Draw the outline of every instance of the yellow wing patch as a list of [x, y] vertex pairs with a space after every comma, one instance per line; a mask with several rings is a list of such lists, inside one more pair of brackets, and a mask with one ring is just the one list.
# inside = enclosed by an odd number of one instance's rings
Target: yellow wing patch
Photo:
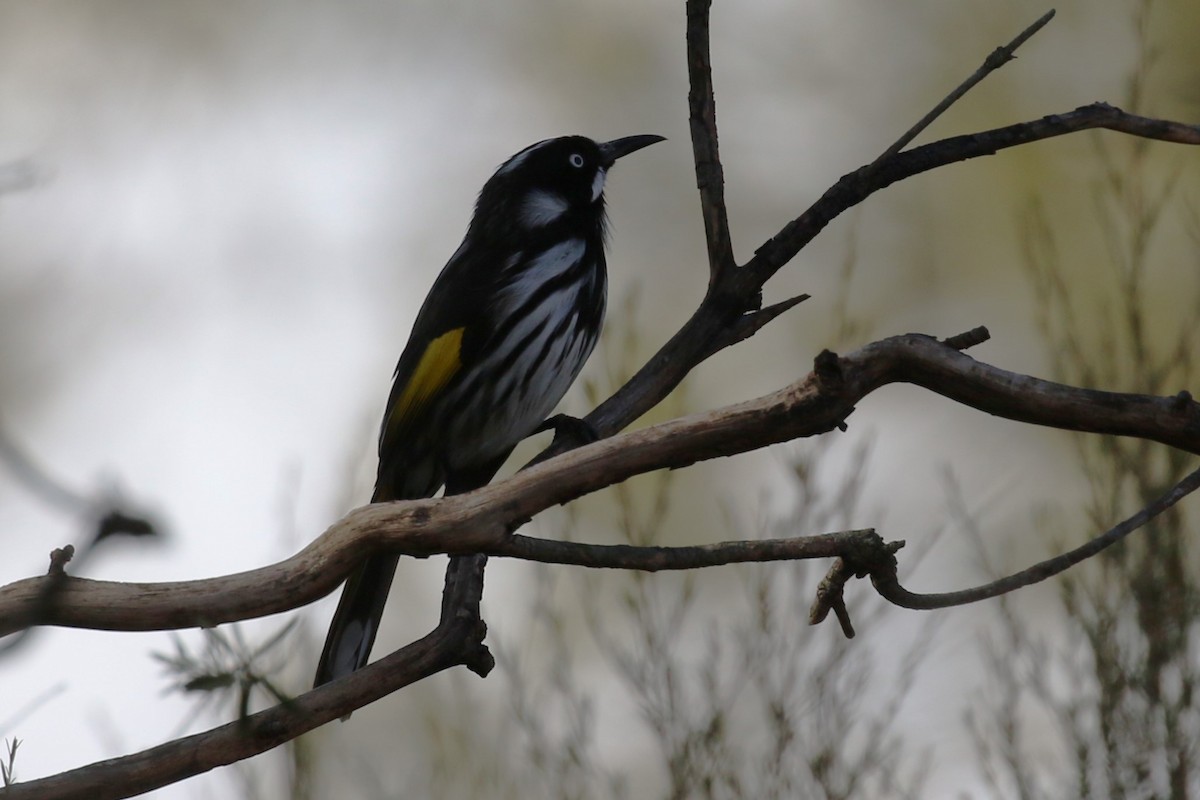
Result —
[[445, 333], [430, 342], [396, 402], [389, 419], [389, 429], [394, 430], [408, 421], [412, 421], [457, 372], [461, 366], [460, 356], [462, 339], [465, 328], [458, 328]]

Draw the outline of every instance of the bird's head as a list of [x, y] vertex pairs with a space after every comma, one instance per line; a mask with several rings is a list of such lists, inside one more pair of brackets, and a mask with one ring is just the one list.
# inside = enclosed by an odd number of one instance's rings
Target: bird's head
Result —
[[488, 226], [493, 224], [511, 226], [514, 221], [524, 230], [531, 232], [571, 219], [600, 221], [603, 213], [603, 190], [608, 169], [622, 157], [664, 139], [655, 135], [636, 135], [599, 143], [583, 136], [568, 136], [545, 140], [529, 146], [506, 161], [483, 187], [476, 205], [475, 222]]

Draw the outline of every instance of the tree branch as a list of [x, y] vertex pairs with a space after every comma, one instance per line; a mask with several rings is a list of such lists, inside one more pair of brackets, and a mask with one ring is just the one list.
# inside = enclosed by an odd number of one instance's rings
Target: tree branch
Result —
[[[1167, 398], [1080, 389], [1002, 370], [925, 335], [909, 334], [875, 342], [844, 358], [823, 353], [817, 370], [789, 387], [753, 400], [615, 436], [556, 457], [483, 489], [446, 498], [374, 505], [357, 509], [296, 555], [278, 564], [225, 577], [176, 583], [132, 584], [65, 578], [50, 607], [38, 610], [36, 601], [48, 577], [31, 578], [0, 588], [0, 634], [38, 623], [109, 630], [152, 630], [215, 625], [294, 609], [331, 592], [363, 557], [387, 549], [410, 555], [482, 553], [596, 567], [634, 568], [636, 558], [658, 570], [755, 559], [729, 557], [732, 549], [722, 551], [728, 559], [696, 563], [697, 551], [609, 549], [523, 538], [513, 545], [510, 532], [541, 511], [655, 469], [686, 467], [698, 461], [738, 454], [792, 439], [824, 433], [840, 425], [863, 397], [890, 383], [912, 383], [979, 410], [1016, 421], [1078, 431], [1138, 436], [1200, 455], [1200, 405], [1183, 395]], [[809, 556], [798, 546], [794, 557], [827, 557], [839, 553], [812, 543]]]
[[724, 177], [719, 155], [710, 51], [710, 10], [712, 0], [688, 0], [686, 7], [687, 27], [686, 36], [689, 83], [689, 119], [696, 175], [706, 236], [710, 273], [710, 291], [723, 274], [735, 268], [726, 206], [724, 198]]
[[[723, 172], [719, 158], [709, 50], [709, 0], [688, 0], [687, 13], [690, 126], [709, 251], [710, 277], [708, 292], [692, 316], [629, 381], [588, 415], [587, 422], [602, 437], [618, 432], [658, 404], [704, 359], [742, 339], [730, 335], [730, 329], [742, 325], [761, 308], [763, 285], [838, 216], [892, 183], [933, 169], [1035, 141], [1093, 128], [1107, 128], [1131, 135], [1183, 144], [1200, 144], [1200, 127], [1136, 116], [1100, 102], [1071, 112], [936, 142], [885, 158], [881, 157], [843, 177], [804, 212], [756, 250], [755, 254], [742, 268], [718, 269], [726, 252], [730, 252]], [[1045, 15], [999, 52], [1012, 52], [1050, 20]], [[961, 97], [965, 90], [955, 92], [937, 108], [943, 110]], [[749, 336], [771, 320], [773, 315], [747, 327]], [[566, 445], [555, 445], [539, 459], [564, 452]]]
[[789, 261], [838, 215], [866, 199], [869, 195], [898, 181], [950, 164], [997, 153], [1001, 150], [1090, 129], [1104, 128], [1139, 137], [1187, 145], [1200, 145], [1200, 126], [1142, 117], [1104, 103], [1094, 103], [1069, 112], [972, 134], [951, 137], [906, 151], [879, 165], [868, 165], [844, 176], [808, 209], [757, 250], [745, 268], [763, 283]]
[[1055, 10], [1051, 9], [1006, 45], [995, 49], [984, 61], [980, 68], [957, 87], [877, 158], [867, 169], [872, 169], [898, 153], [963, 96], [986, 77], [1015, 58], [1014, 53], [1018, 48], [1050, 22], [1056, 14]]
[[1104, 103], [1096, 103], [1071, 112], [973, 134], [949, 138], [900, 153], [874, 168], [868, 165], [839, 179], [818, 201], [759, 248], [745, 266], [731, 271], [717, 292], [710, 291], [696, 311], [674, 336], [621, 388], [586, 418], [601, 436], [611, 435], [655, 406], [700, 362], [714, 353], [740, 319], [757, 311], [764, 283], [824, 229], [833, 219], [877, 191], [899, 181], [949, 164], [999, 152], [1004, 149], [1085, 130], [1104, 128], [1142, 137], [1181, 144], [1200, 145], [1200, 127], [1132, 115]]
[[1186, 476], [1160, 497], [1110, 529], [1069, 552], [1047, 559], [1021, 571], [981, 586], [970, 589], [944, 593], [920, 594], [908, 591], [898, 584], [895, 563], [876, 562], [868, 568], [874, 586], [881, 596], [898, 606], [916, 610], [932, 610], [968, 604], [996, 597], [1048, 579], [1093, 556], [1123, 539], [1200, 488], [1200, 468]]
[[164, 743], [134, 754], [95, 763], [44, 778], [0, 788], [0, 796], [6, 800], [75, 800], [83, 796], [91, 800], [116, 800], [142, 794], [218, 767], [262, 753], [345, 714], [347, 709], [360, 708], [399, 689], [464, 662], [461, 654], [470, 651], [471, 632], [442, 624], [429, 635], [337, 681], [331, 682], [288, 701], [202, 733]]
[[[214, 625], [293, 609], [330, 592], [367, 554], [389, 550], [415, 555], [473, 552], [592, 567], [686, 569], [740, 561], [838, 556], [840, 567], [813, 613], [833, 610], [852, 633], [839, 593], [847, 577], [863, 573], [873, 554], [892, 554], [902, 543], [885, 543], [872, 531], [853, 531], [816, 537], [681, 548], [604, 547], [512, 536], [511, 532], [535, 513], [642, 473], [738, 453], [840, 427], [862, 397], [891, 382], [913, 383], [980, 410], [1019, 421], [1065, 429], [1137, 436], [1200, 454], [1200, 408], [1185, 392], [1168, 399], [1078, 389], [1004, 371], [957, 352], [987, 337], [977, 331], [944, 343], [914, 334], [873, 343], [844, 359], [824, 352], [809, 377], [766, 397], [626, 434], [612, 436], [661, 401], [698, 364], [717, 351], [751, 335], [796, 303], [793, 299], [761, 310], [763, 284], [837, 216], [886, 186], [925, 171], [1031, 142], [1097, 127], [1183, 144], [1200, 144], [1200, 127], [1135, 116], [1103, 104], [893, 153], [891, 148], [869, 165], [847, 175], [763, 245], [743, 267], [735, 267], [719, 156], [709, 48], [709, 0], [689, 0], [687, 7], [690, 123], [709, 257], [709, 290], [697, 311], [632, 380], [590, 414], [587, 422], [606, 439], [548, 460], [498, 484], [448, 498], [371, 506], [353, 511], [305, 549], [280, 564], [221, 578], [180, 583], [120, 584], [66, 577], [28, 579], [0, 588], [0, 634], [40, 623], [117, 630], [149, 630]], [[478, 671], [483, 627], [476, 617], [448, 614], [431, 634], [363, 669], [292, 701], [196, 736], [1, 791], [3, 798], [127, 797], [263, 751], [440, 670], [463, 663]], [[900, 149], [928, 123], [924, 120], [899, 141]], [[61, 581], [62, 591], [45, 592], [47, 580]], [[962, 94], [944, 100], [935, 114]]]
[[874, 529], [861, 529], [792, 538], [721, 542], [707, 545], [667, 547], [656, 546], [600, 545], [548, 540], [515, 534], [488, 551], [488, 555], [509, 557], [536, 562], [587, 567], [646, 571], [687, 570], [732, 564], [836, 557], [862, 545], [863, 540], [881, 541]]

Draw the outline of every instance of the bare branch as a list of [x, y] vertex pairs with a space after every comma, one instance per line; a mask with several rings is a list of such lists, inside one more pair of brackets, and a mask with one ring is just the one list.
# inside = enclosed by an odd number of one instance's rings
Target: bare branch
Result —
[[1197, 469], [1173, 486], [1170, 490], [1136, 513], [1078, 548], [1046, 560], [1014, 574], [973, 589], [933, 594], [918, 594], [905, 590], [897, 581], [894, 561], [891, 565], [873, 566], [870, 571], [872, 582], [881, 596], [893, 603], [905, 608], [920, 610], [938, 609], [967, 604], [996, 597], [1048, 579], [1089, 558], [1123, 539], [1200, 487], [1200, 469]]
[[991, 154], [1020, 145], [1090, 129], [1105, 128], [1137, 136], [1181, 144], [1200, 145], [1200, 127], [1136, 116], [1104, 103], [1096, 103], [1067, 113], [931, 143], [899, 154], [874, 169], [867, 165], [843, 177], [804, 213], [784, 226], [774, 237], [763, 244], [744, 267], [730, 271], [674, 336], [620, 389], [587, 417], [588, 424], [603, 437], [620, 430], [665, 398], [693, 368], [713, 351], [713, 343], [720, 341], [739, 318], [760, 308], [762, 285], [824, 229], [836, 217], [874, 193], [900, 180], [953, 163]]
[[[230, 576], [181, 583], [131, 584], [64, 578], [51, 608], [38, 610], [36, 601], [48, 577], [26, 579], [0, 589], [0, 634], [38, 623], [115, 630], [151, 630], [213, 625], [290, 610], [330, 593], [364, 556], [387, 549], [411, 555], [486, 553], [528, 558], [536, 550], [537, 560], [600, 567], [633, 567], [634, 551], [525, 539], [510, 545], [510, 532], [538, 512], [652, 470], [685, 467], [698, 461], [738, 454], [779, 442], [823, 433], [838, 427], [862, 398], [888, 383], [913, 383], [982, 411], [1018, 421], [1065, 429], [1141, 437], [1200, 454], [1200, 405], [1182, 395], [1167, 398], [1079, 389], [1002, 370], [984, 363], [930, 337], [910, 334], [878, 341], [846, 357], [822, 354], [818, 369], [804, 379], [764, 397], [615, 436], [556, 457], [483, 489], [447, 498], [375, 505], [357, 509], [296, 555], [278, 564]], [[697, 555], [686, 548], [673, 557], [656, 548], [635, 556], [659, 570], [676, 557], [681, 567], [692, 564]]]
[[1089, 129], [1104, 128], [1135, 136], [1180, 144], [1200, 145], [1200, 126], [1141, 117], [1104, 103], [1094, 103], [1065, 113], [972, 134], [948, 138], [899, 153], [885, 163], [866, 166], [844, 176], [804, 213], [789, 223], [775, 236], [758, 249], [743, 271], [752, 272], [761, 285], [790, 260], [832, 220], [870, 195], [900, 180], [950, 164], [996, 153], [1002, 150]]
[[990, 74], [1015, 58], [1014, 53], [1021, 45], [1048, 24], [1055, 15], [1056, 11], [1052, 9], [1023, 31], [1007, 45], [996, 48], [985, 60], [978, 70], [963, 82], [876, 159], [867, 169], [874, 169], [880, 164], [898, 153], [952, 105]]
[[724, 176], [719, 156], [714, 93], [712, 79], [709, 39], [711, 0], [688, 0], [686, 12], [687, 24], [686, 37], [689, 80], [689, 119], [696, 174], [707, 241], [711, 289], [721, 275], [735, 268], [724, 191]]
[[[511, 532], [536, 513], [645, 472], [735, 454], [841, 427], [860, 399], [888, 383], [910, 382], [985, 412], [1032, 424], [1150, 439], [1200, 454], [1200, 408], [1186, 392], [1167, 398], [1079, 389], [1004, 371], [959, 352], [987, 338], [981, 329], [942, 342], [913, 334], [876, 342], [845, 358], [823, 352], [808, 378], [761, 398], [622, 435], [612, 436], [663, 399], [696, 365], [718, 350], [752, 335], [802, 298], [761, 309], [763, 284], [838, 215], [893, 183], [935, 168], [1039, 140], [1097, 127], [1182, 144], [1200, 144], [1200, 127], [1131, 115], [1104, 104], [897, 152], [972, 85], [1009, 58], [1013, 50], [1048, 20], [1049, 14], [988, 60], [981, 69], [877, 160], [845, 176], [738, 268], [732, 250], [719, 154], [709, 47], [709, 0], [687, 0], [690, 124], [710, 265], [709, 290], [697, 311], [632, 380], [593, 412], [586, 421], [606, 439], [549, 459], [491, 487], [442, 499], [382, 504], [355, 510], [298, 554], [274, 566], [205, 581], [127, 585], [57, 575], [25, 580], [0, 588], [0, 634], [39, 624], [118, 630], [151, 630], [214, 625], [293, 609], [331, 592], [365, 556], [387, 550], [413, 555], [480, 553], [591, 567], [660, 570], [780, 558], [839, 557], [813, 611], [814, 617], [834, 611], [849, 635], [853, 632], [841, 594], [850, 575], [873, 574], [886, 591], [909, 602], [931, 602], [894, 584], [896, 542], [886, 544], [871, 530], [786, 540], [735, 542], [688, 548], [602, 547], [513, 536]], [[5, 790], [4, 798], [127, 797], [254, 755], [438, 671], [462, 664], [484, 675], [491, 665], [478, 615], [480, 574], [449, 582], [440, 623], [432, 633], [368, 667], [276, 707], [199, 735]], [[1087, 547], [1100, 549], [1159, 512], [1152, 506]], [[1200, 474], [1196, 472], [1161, 500], [1166, 508], [1194, 489]]]
[[785, 539], [770, 539], [724, 542], [706, 545], [674, 547], [584, 544], [541, 539], [515, 534], [488, 551], [489, 556], [503, 556], [538, 562], [598, 568], [627, 569], [654, 572], [666, 570], [686, 570], [731, 564], [836, 557], [861, 544], [865, 540], [875, 541], [879, 537], [873, 529], [863, 529]]
[[[127, 502], [111, 489], [97, 492], [90, 497], [75, 490], [41, 466], [8, 435], [4, 426], [0, 422], [0, 464], [6, 465], [28, 490], [49, 505], [73, 515], [79, 515], [90, 530], [88, 538], [77, 548], [73, 543], [57, 548], [50, 555], [49, 579], [43, 582], [43, 594], [36, 602], [48, 607], [52, 603], [53, 596], [61, 586], [60, 577], [65, 577], [65, 564], [74, 559], [76, 568], [88, 560], [100, 543], [114, 535], [159, 536], [158, 526], [145, 515], [131, 512]], [[0, 645], [0, 658], [14, 654], [27, 642], [30, 631], [26, 630], [20, 635], [7, 638]]]
[[[288, 702], [200, 734], [169, 742], [136, 754], [93, 764], [39, 780], [14, 785], [4, 789], [5, 800], [57, 800], [85, 796], [102, 800], [116, 800], [153, 790], [193, 775], [261, 753], [403, 687], [457, 664], [472, 666], [466, 654], [477, 653], [484, 632], [476, 617], [467, 617], [465, 624], [451, 615], [429, 635], [343, 679], [322, 686]], [[852, 576], [870, 572], [877, 591], [893, 603], [915, 609], [941, 608], [985, 599], [1048, 578], [1123, 538], [1200, 486], [1200, 472], [1196, 470], [1157, 501], [1081, 548], [979, 589], [935, 595], [920, 595], [905, 591], [896, 580], [894, 552], [904, 543], [884, 543], [872, 530], [854, 531], [804, 539], [725, 543], [706, 547], [667, 548], [582, 546], [513, 536], [494, 553], [548, 562], [641, 569], [685, 569], [742, 561], [840, 554], [819, 590], [809, 621], [818, 623], [833, 609], [847, 637], [855, 635], [843, 598], [844, 583]], [[569, 460], [575, 453], [555, 460]]]
[[113, 800], [142, 794], [212, 769], [262, 753], [345, 714], [346, 710], [369, 704], [397, 690], [463, 662], [462, 654], [470, 650], [468, 640], [483, 635], [443, 624], [429, 635], [355, 672], [284, 703], [199, 734], [185, 737], [127, 756], [95, 763], [42, 779], [18, 783], [0, 790], [3, 800], [73, 800], [82, 796], [94, 800]]

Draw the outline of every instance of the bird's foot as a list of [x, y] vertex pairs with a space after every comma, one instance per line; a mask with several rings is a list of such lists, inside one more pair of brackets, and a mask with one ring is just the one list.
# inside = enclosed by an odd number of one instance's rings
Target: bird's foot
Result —
[[596, 442], [600, 439], [599, 434], [592, 425], [582, 418], [575, 417], [565, 414], [557, 414], [543, 421], [533, 432], [554, 431], [553, 447], [561, 445], [566, 449], [571, 449]]

